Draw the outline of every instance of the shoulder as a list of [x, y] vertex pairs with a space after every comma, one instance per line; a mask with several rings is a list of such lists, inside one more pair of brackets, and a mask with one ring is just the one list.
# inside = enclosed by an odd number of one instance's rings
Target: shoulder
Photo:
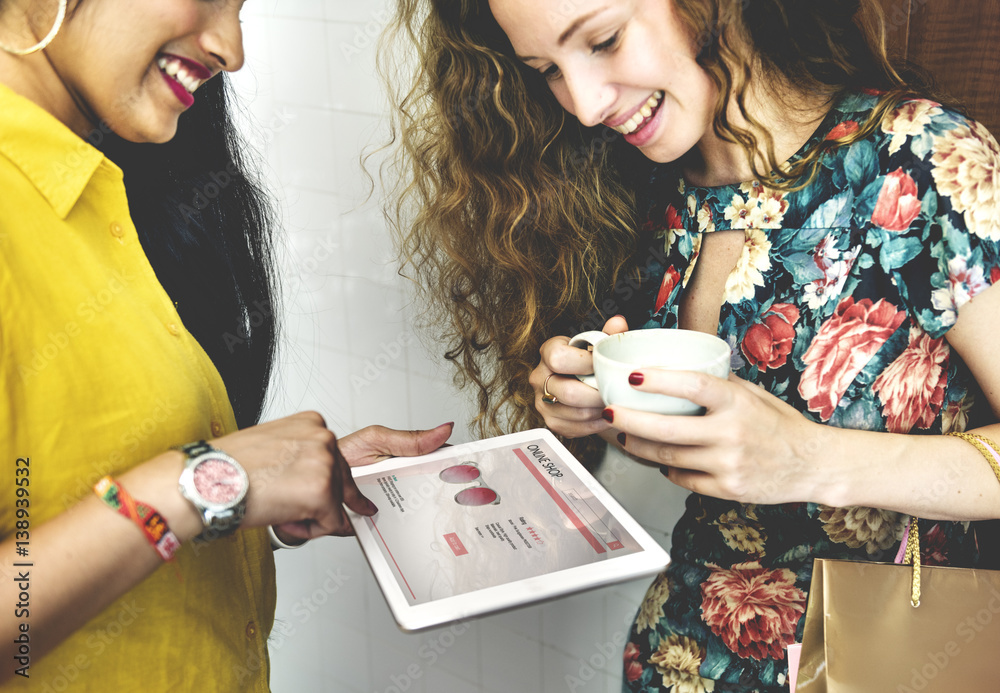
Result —
[[934, 130], [952, 127], [969, 120], [964, 116], [956, 111], [930, 99], [924, 98], [914, 98], [902, 101], [886, 110], [881, 120], [881, 130], [886, 133], [899, 134], [918, 134], [928, 129]]
[[878, 95], [859, 94], [848, 104], [857, 120], [876, 118], [868, 135], [846, 148], [853, 151], [844, 153], [844, 162], [867, 172], [860, 179], [859, 194], [876, 206], [873, 210], [861, 204], [861, 211], [874, 212], [876, 223], [883, 218], [887, 203], [897, 199], [912, 208], [904, 217], [911, 222], [918, 212], [929, 222], [942, 223], [947, 220], [949, 228], [966, 231], [985, 240], [1000, 241], [1000, 146], [985, 126], [955, 110], [929, 99], [910, 99], [883, 109], [878, 108]]
[[956, 147], [969, 152], [976, 152], [995, 164], [1000, 158], [1000, 149], [994, 136], [980, 123], [953, 109], [927, 98], [912, 98], [885, 107], [882, 103], [883, 94], [878, 92], [849, 92], [839, 98], [831, 112], [825, 139], [836, 139], [851, 135], [857, 130], [869, 125], [867, 136], [852, 141], [866, 149], [873, 146], [883, 158], [908, 158], [925, 159], [944, 150], [950, 150]]
[[954, 110], [929, 99], [914, 99], [900, 103], [886, 111], [879, 122], [874, 135], [885, 156], [906, 158], [927, 161], [935, 168], [966, 164], [978, 167], [984, 175], [986, 167], [995, 172], [1000, 161], [1000, 149], [995, 138], [984, 125]]
[[1000, 209], [1000, 147], [992, 134], [980, 123], [932, 101], [916, 100], [902, 103], [887, 112], [879, 126], [884, 135], [884, 160], [890, 174], [897, 169], [904, 169], [917, 180], [919, 187], [935, 194], [938, 201], [938, 215], [948, 211], [959, 218], [954, 219], [957, 227], [965, 226], [973, 235], [992, 241], [1000, 241], [1000, 222], [996, 216]]

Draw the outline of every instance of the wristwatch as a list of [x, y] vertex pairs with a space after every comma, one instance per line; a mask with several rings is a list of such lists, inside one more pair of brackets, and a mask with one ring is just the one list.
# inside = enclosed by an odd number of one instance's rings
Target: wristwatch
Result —
[[200, 513], [206, 529], [196, 538], [205, 541], [229, 535], [237, 530], [245, 514], [246, 498], [249, 487], [249, 477], [241, 465], [232, 457], [201, 440], [175, 448], [187, 455], [186, 465], [179, 479], [179, 491]]

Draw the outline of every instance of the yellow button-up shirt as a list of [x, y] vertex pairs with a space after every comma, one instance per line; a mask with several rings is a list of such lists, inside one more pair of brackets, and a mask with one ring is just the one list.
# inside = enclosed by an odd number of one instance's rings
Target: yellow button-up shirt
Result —
[[[130, 217], [122, 170], [44, 110], [0, 84], [0, 492], [0, 538], [8, 539], [18, 531], [14, 475], [29, 476], [30, 506], [25, 562], [30, 562], [30, 530], [87, 496], [99, 477], [121, 473], [175, 445], [214, 437], [237, 428], [224, 384], [211, 361], [185, 327], [144, 254]], [[2, 690], [75, 691], [268, 691], [267, 639], [272, 625], [275, 601], [274, 564], [265, 531], [254, 529], [206, 544], [188, 543], [177, 553], [176, 565], [166, 564], [45, 657], [31, 661], [27, 679], [18, 676]], [[30, 565], [31, 582], [60, 580], [41, 564]], [[11, 579], [12, 566], [0, 566], [0, 579]], [[124, 520], [108, 508], [108, 523]]]

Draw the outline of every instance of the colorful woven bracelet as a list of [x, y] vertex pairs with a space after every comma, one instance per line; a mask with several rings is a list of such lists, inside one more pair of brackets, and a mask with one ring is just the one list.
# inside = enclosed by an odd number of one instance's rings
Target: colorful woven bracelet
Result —
[[123, 516], [135, 523], [143, 532], [149, 542], [157, 551], [164, 561], [170, 561], [180, 546], [180, 542], [160, 513], [147, 504], [135, 501], [127, 491], [110, 476], [105, 476], [94, 485], [94, 492], [103, 502]]

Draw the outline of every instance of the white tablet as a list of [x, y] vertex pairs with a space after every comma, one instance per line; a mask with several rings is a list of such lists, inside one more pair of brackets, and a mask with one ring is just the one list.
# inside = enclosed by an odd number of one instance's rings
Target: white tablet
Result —
[[393, 459], [352, 470], [360, 489], [380, 507], [372, 519], [349, 513], [359, 541], [398, 626], [405, 631], [417, 631], [569, 594], [655, 574], [670, 562], [667, 554], [546, 428], [444, 448], [425, 456]]

